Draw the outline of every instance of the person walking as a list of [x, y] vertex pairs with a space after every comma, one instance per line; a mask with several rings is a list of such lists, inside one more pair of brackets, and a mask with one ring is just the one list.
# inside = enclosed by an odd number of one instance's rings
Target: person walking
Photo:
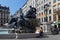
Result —
[[53, 32], [53, 28], [51, 26], [50, 30], [52, 34]]
[[39, 32], [40, 37], [43, 37], [43, 29], [44, 28], [40, 27], [40, 34]]
[[59, 31], [56, 25], [55, 24], [54, 31], [56, 35], [57, 33], [58, 35]]

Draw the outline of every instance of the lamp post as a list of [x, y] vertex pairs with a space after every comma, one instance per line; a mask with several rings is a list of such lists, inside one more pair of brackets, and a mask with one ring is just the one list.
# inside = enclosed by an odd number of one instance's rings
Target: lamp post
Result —
[[48, 29], [47, 30], [48, 25], [47, 23], [48, 21], [47, 16], [48, 12], [49, 4], [45, 4], [44, 7], [44, 11], [46, 15], [46, 30], [47, 28], [46, 32]]

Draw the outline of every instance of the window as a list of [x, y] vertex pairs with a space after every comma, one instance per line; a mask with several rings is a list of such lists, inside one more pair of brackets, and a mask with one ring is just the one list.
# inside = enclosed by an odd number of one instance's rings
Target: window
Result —
[[58, 20], [60, 20], [60, 12], [58, 15]]
[[36, 7], [39, 6], [38, 2], [36, 2]]
[[39, 4], [40, 5], [41, 5], [40, 1]]
[[45, 16], [44, 18], [44, 22], [47, 22], [48, 20], [48, 16], [47, 19]]
[[2, 19], [1, 22], [2, 24]]
[[40, 19], [39, 17], [39, 21], [40, 23]]
[[43, 8], [45, 7], [41, 6], [41, 10], [43, 10]]
[[43, 23], [43, 19], [42, 17], [42, 21]]
[[40, 3], [43, 4], [43, 1]]
[[48, 20], [48, 16], [46, 19], [46, 23]]
[[53, 0], [53, 3], [57, 2], [55, 1], [57, 0]]
[[51, 4], [51, 2], [48, 3]]
[[44, 4], [45, 2], [45, 0], [44, 0]]
[[3, 26], [2, 22], [1, 25], [2, 26]]
[[39, 15], [40, 17], [40, 12]]
[[44, 22], [46, 22], [46, 17], [44, 17]]
[[39, 11], [37, 7], [37, 13]]
[[7, 22], [5, 23], [8, 23], [8, 19]]
[[55, 13], [56, 9], [56, 6], [57, 5], [53, 6], [53, 10]]
[[53, 15], [53, 20], [56, 21], [56, 14]]
[[51, 16], [49, 16], [49, 21], [51, 21]]
[[37, 12], [41, 11], [40, 10], [40, 8], [37, 8]]
[[5, 22], [5, 17], [4, 19], [4, 24]]
[[40, 12], [40, 8], [39, 6], [39, 10]]
[[58, 10], [60, 10], [60, 4], [58, 4]]
[[49, 14], [51, 14], [51, 10], [49, 10]]
[[37, 0], [34, 1], [37, 2]]
[[33, 0], [33, 4], [34, 6], [34, 2]]
[[50, 0], [46, 0], [46, 2], [48, 1]]

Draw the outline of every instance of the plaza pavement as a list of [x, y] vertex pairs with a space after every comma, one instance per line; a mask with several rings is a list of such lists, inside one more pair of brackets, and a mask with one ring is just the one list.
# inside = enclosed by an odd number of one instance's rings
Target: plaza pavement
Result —
[[1, 40], [60, 40], [60, 34], [56, 35], [47, 35], [47, 37], [43, 38], [45, 37], [41, 38], [30, 38], [18, 39], [0, 39]]
[[[26, 34], [24, 32], [23, 34], [18, 34], [18, 38], [16, 39], [16, 35], [15, 34], [3, 35], [4, 36], [0, 35], [0, 40], [60, 40], [60, 33], [56, 35], [51, 35], [51, 33], [48, 32], [48, 33], [45, 33], [44, 37], [40, 38], [35, 37], [37, 35], [33, 33], [34, 34], [30, 33], [30, 35], [29, 35], [29, 33]], [[25, 38], [23, 38], [25, 36]], [[33, 36], [32, 38], [31, 36]], [[27, 36], [26, 36], [27, 35]], [[29, 36], [30, 36], [30, 37]], [[21, 38], [22, 37], [22, 38]]]

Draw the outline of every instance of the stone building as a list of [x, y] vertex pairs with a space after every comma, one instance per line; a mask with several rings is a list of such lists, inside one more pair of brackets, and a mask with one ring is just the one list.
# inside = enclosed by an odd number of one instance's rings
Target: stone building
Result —
[[4, 24], [9, 22], [9, 15], [10, 17], [9, 13], [10, 15], [10, 11], [9, 7], [4, 6], [0, 5], [0, 26], [3, 26]]

